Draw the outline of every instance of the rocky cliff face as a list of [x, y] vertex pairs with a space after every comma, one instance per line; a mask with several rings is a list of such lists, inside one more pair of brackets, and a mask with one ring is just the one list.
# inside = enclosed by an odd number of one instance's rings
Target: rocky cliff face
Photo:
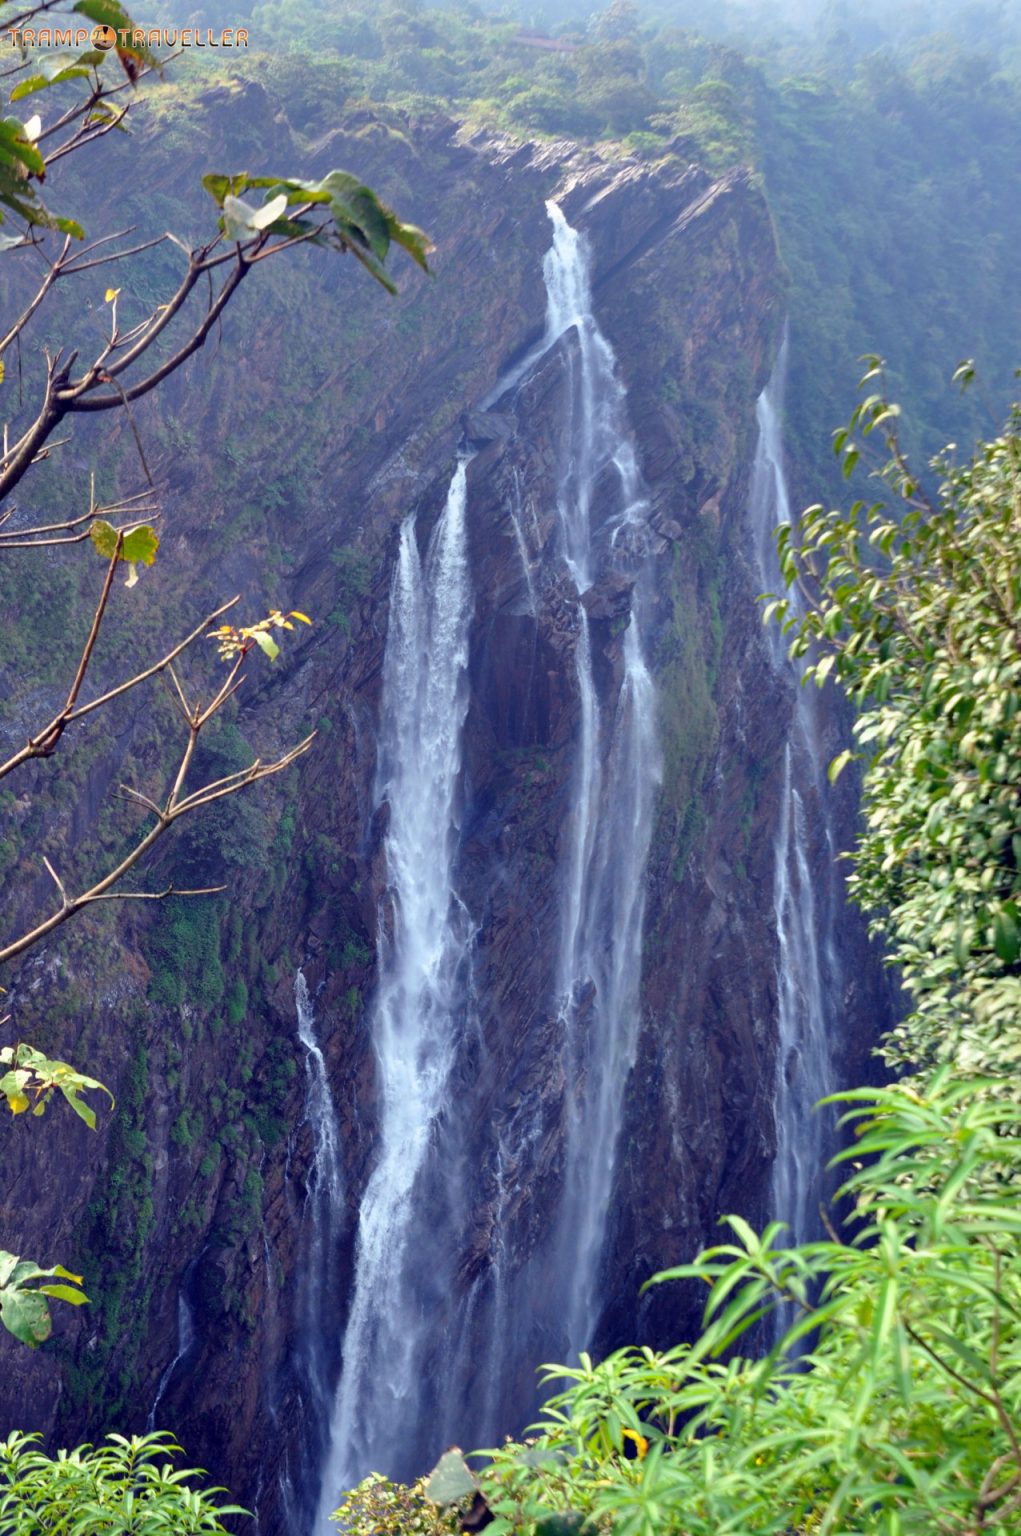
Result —
[[[435, 1282], [465, 1298], [493, 1262], [494, 1203], [501, 1198], [516, 1278], [504, 1349], [494, 1355], [483, 1318], [466, 1328], [474, 1378], [423, 1396], [424, 1432], [410, 1462], [471, 1429], [432, 1415], [435, 1400], [489, 1404], [488, 1434], [516, 1428], [533, 1403], [535, 1365], [559, 1345], [540, 1309], [529, 1309], [563, 1165], [560, 1061], [551, 993], [565, 831], [579, 721], [571, 594], [553, 560], [555, 476], [570, 337], [546, 356], [512, 399], [483, 408], [496, 382], [543, 332], [544, 199], [554, 196], [591, 245], [594, 307], [617, 356], [648, 499], [656, 581], [651, 646], [664, 764], [649, 870], [638, 1063], [629, 1083], [604, 1266], [598, 1344], [672, 1339], [693, 1324], [698, 1299], [668, 1288], [638, 1300], [649, 1274], [691, 1256], [726, 1209], [763, 1216], [775, 1146], [776, 938], [769, 897], [791, 690], [770, 666], [755, 607], [746, 513], [756, 397], [773, 364], [782, 318], [782, 286], [768, 213], [759, 191], [740, 173], [716, 182], [695, 166], [610, 164], [569, 144], [517, 145], [433, 121], [411, 124], [361, 115], [315, 146], [299, 146], [257, 86], [216, 91], [199, 105], [208, 163], [168, 155], [185, 120], [171, 102], [147, 146], [163, 198], [202, 218], [190, 189], [207, 167], [353, 167], [437, 240], [434, 281], [407, 280], [391, 304], [339, 264], [313, 257], [249, 292], [227, 322], [223, 354], [202, 355], [142, 416], [168, 489], [158, 622], [239, 589], [250, 612], [295, 605], [317, 618], [272, 678], [262, 672], [215, 749], [225, 762], [246, 743], [260, 752], [317, 725], [318, 746], [272, 793], [184, 836], [159, 871], [229, 879], [225, 898], [70, 934], [29, 958], [12, 987], [20, 1033], [84, 1059], [119, 1093], [118, 1113], [97, 1137], [55, 1113], [47, 1126], [4, 1125], [4, 1246], [86, 1269], [95, 1308], [60, 1323], [56, 1344], [33, 1358], [2, 1343], [4, 1420], [71, 1440], [143, 1426], [150, 1411], [274, 1533], [309, 1500], [326, 1431], [309, 1383], [301, 1296], [308, 1251], [307, 1191], [314, 1148], [292, 987], [303, 964], [339, 1121], [343, 1194], [317, 1371], [333, 1383], [349, 1297], [358, 1206], [373, 1162], [378, 1115], [370, 1031], [385, 819], [372, 808], [389, 584], [402, 517], [416, 509], [422, 540], [442, 506], [458, 448], [469, 445], [469, 540], [474, 591], [457, 887], [474, 924], [475, 1047], [460, 1059], [443, 1127], [467, 1221]], [[84, 738], [73, 759], [78, 811], [59, 805], [49, 764], [19, 785], [23, 861], [34, 837], [112, 839], [105, 794], [126, 769], [156, 776], [168, 752], [170, 717], [134, 700], [113, 726]], [[886, 1005], [856, 919], [841, 925], [845, 1067], [858, 1069]], [[597, 675], [619, 675], [630, 590], [608, 576], [585, 595]], [[535, 1132], [523, 1163], [499, 1183], [492, 1132], [526, 1105]], [[113, 639], [145, 643], [158, 627], [140, 604]], [[121, 428], [103, 448], [127, 483], [134, 449]], [[823, 835], [812, 844], [819, 885], [831, 879]], [[427, 1370], [433, 1390], [447, 1368], [441, 1336]], [[838, 813], [848, 840], [855, 810], [844, 787]], [[97, 445], [83, 439], [68, 468], [83, 469]], [[2, 723], [16, 738], [29, 701]], [[421, 1191], [440, 1210], [450, 1191]]]

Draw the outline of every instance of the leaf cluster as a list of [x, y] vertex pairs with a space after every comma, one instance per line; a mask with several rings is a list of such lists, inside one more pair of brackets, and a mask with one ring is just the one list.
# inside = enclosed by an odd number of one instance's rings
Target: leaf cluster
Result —
[[[76, 1306], [84, 1305], [89, 1299], [81, 1289], [82, 1278], [59, 1265], [47, 1270], [6, 1251], [0, 1250], [0, 1321], [9, 1332], [22, 1343], [35, 1348], [50, 1336], [52, 1325], [47, 1298], [59, 1299]], [[5, 1528], [0, 1517], [0, 1532]]]
[[0, 1094], [4, 1094], [13, 1115], [22, 1114], [30, 1108], [35, 1116], [42, 1115], [53, 1093], [59, 1091], [82, 1120], [92, 1129], [96, 1128], [96, 1113], [80, 1095], [90, 1091], [102, 1091], [108, 1095], [112, 1107], [114, 1100], [108, 1089], [96, 1079], [81, 1073], [64, 1061], [49, 1059], [40, 1051], [24, 1043], [0, 1048], [0, 1065], [8, 1069], [0, 1079]]
[[333, 1517], [348, 1536], [379, 1536], [383, 1533], [400, 1532], [404, 1536], [443, 1536], [447, 1533], [457, 1533], [461, 1529], [456, 1510], [445, 1509], [427, 1495], [425, 1478], [409, 1486], [392, 1481], [373, 1472], [347, 1494]]
[[39, 1436], [14, 1432], [0, 1448], [0, 1536], [96, 1536], [122, 1532], [122, 1536], [198, 1536], [202, 1533], [225, 1533], [224, 1517], [248, 1513], [238, 1506], [218, 1503], [216, 1496], [226, 1490], [192, 1486], [202, 1471], [176, 1468], [173, 1463], [180, 1449], [164, 1431], [128, 1438], [111, 1434], [101, 1446], [83, 1446], [50, 1459], [38, 1446]]
[[[390, 294], [398, 291], [382, 266], [392, 243], [402, 247], [424, 271], [428, 271], [427, 256], [432, 244], [422, 230], [401, 220], [364, 183], [348, 172], [333, 170], [317, 181], [265, 176], [206, 174], [201, 180], [222, 211], [220, 227], [227, 241], [242, 242], [268, 234], [331, 246], [342, 252], [349, 250]], [[258, 207], [245, 201], [240, 194], [248, 190], [264, 192], [263, 204]]]
[[[931, 465], [940, 483], [930, 499], [900, 446], [897, 407], [887, 401], [881, 362], [872, 358], [863, 385], [881, 387], [864, 399], [833, 443], [849, 477], [877, 435], [885, 448], [870, 472], [886, 494], [874, 501], [856, 499], [847, 511], [810, 507], [797, 526], [779, 530], [782, 570], [793, 593], [767, 606], [791, 636], [791, 654], [806, 660], [806, 675], [819, 683], [833, 675], [858, 707], [854, 744], [833, 763], [833, 776], [853, 757], [862, 765], [865, 823], [849, 884], [918, 1000], [918, 1009], [897, 1032], [889, 1053], [898, 1061], [929, 1062], [951, 1059], [971, 1071], [1003, 1070], [1021, 1057], [1017, 1018], [1021, 995], [1021, 411], [1015, 405], [1002, 431], [959, 464], [949, 450]], [[958, 377], [967, 384], [972, 372], [963, 364]]]
[[303, 613], [293, 610], [286, 615], [278, 610], [272, 610], [267, 617], [250, 626], [238, 627], [227, 624], [218, 626], [209, 632], [209, 637], [216, 642], [218, 656], [225, 661], [233, 661], [245, 655], [253, 646], [257, 646], [272, 662], [280, 655], [280, 648], [272, 636], [273, 629], [293, 631], [294, 625], [290, 620], [295, 619], [304, 624], [311, 625], [312, 621]]
[[[143, 40], [144, 28], [140, 31], [119, 0], [76, 0], [72, 13], [118, 33], [113, 47], [91, 47], [79, 53], [48, 49], [33, 53], [22, 43], [19, 48], [20, 62], [4, 74], [21, 74], [9, 93], [11, 103], [75, 82], [85, 81], [86, 94], [75, 106], [60, 112], [45, 131], [38, 113], [24, 123], [12, 115], [0, 120], [0, 224], [4, 223], [5, 211], [23, 220], [29, 232], [55, 230], [79, 241], [85, 237], [81, 225], [70, 217], [54, 214], [43, 202], [39, 190], [46, 179], [48, 164], [88, 141], [122, 125], [127, 110], [110, 99], [150, 71], [160, 71], [160, 62]], [[51, 6], [30, 7], [17, 18], [20, 24], [32, 26]], [[112, 58], [119, 63], [126, 79], [115, 85], [104, 65]], [[72, 131], [54, 148], [42, 149], [42, 140], [68, 127]], [[0, 236], [0, 251], [24, 243], [25, 235], [21, 234]]]
[[[1021, 1515], [1021, 1262], [1021, 1212], [1015, 1195], [1021, 1164], [1016, 1108], [978, 1094], [944, 1070], [923, 1094], [902, 1086], [840, 1095], [856, 1140], [842, 1194], [854, 1204], [850, 1236], [784, 1249], [780, 1222], [758, 1235], [740, 1218], [728, 1217], [732, 1238], [652, 1281], [694, 1281], [709, 1287], [703, 1330], [695, 1343], [670, 1350], [627, 1349], [574, 1370], [548, 1365], [544, 1379], [569, 1383], [548, 1401], [528, 1443], [497, 1448], [480, 1477], [498, 1536], [539, 1533], [551, 1512], [573, 1513], [582, 1531], [612, 1530], [616, 1536], [744, 1536], [753, 1532], [955, 1533], [1014, 1530]], [[779, 1341], [759, 1359], [735, 1351], [761, 1339], [770, 1319], [785, 1320]]]

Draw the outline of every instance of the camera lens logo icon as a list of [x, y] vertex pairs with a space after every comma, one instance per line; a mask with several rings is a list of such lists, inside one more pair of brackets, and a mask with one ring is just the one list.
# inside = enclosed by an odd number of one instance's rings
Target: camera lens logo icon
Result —
[[113, 26], [102, 24], [96, 26], [92, 32], [91, 39], [93, 46], [99, 50], [106, 51], [114, 47], [117, 41], [117, 33]]

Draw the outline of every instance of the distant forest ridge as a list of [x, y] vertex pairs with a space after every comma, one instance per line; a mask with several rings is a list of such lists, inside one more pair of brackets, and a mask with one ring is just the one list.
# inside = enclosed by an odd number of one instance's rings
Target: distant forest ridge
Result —
[[[652, 161], [667, 156], [704, 163], [712, 172], [747, 164], [762, 176], [790, 279], [791, 357], [786, 434], [799, 495], [836, 494], [839, 480], [824, 445], [846, 412], [862, 353], [879, 353], [889, 361], [889, 388], [907, 407], [909, 445], [929, 456], [950, 440], [970, 441], [1001, 416], [1016, 387], [1012, 371], [1021, 364], [1021, 291], [1016, 283], [1015, 254], [1021, 247], [1021, 8], [1010, 0], [956, 6], [948, 0], [917, 0], [880, 13], [840, 0], [792, 0], [783, 8], [734, 0], [618, 1], [596, 8], [570, 0], [491, 5], [365, 0], [215, 0], [197, 8], [188, 0], [154, 0], [152, 19], [250, 25], [253, 44], [246, 55], [174, 61], [171, 90], [189, 91], [232, 72], [255, 76], [279, 99], [294, 127], [312, 142], [336, 124], [340, 113], [367, 105], [404, 117], [439, 111], [523, 137], [568, 138]], [[948, 380], [964, 357], [975, 358], [987, 399], [956, 397]]]

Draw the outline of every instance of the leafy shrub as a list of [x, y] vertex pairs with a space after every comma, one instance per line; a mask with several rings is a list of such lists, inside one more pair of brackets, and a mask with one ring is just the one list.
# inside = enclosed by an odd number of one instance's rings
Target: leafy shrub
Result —
[[442, 1511], [425, 1496], [425, 1478], [411, 1486], [399, 1484], [373, 1473], [347, 1494], [335, 1516], [346, 1536], [381, 1536], [390, 1532], [411, 1536], [443, 1536], [461, 1531], [457, 1514]]
[[[740, 1218], [728, 1218], [735, 1239], [656, 1279], [697, 1279], [710, 1285], [705, 1326], [697, 1342], [657, 1354], [648, 1349], [619, 1351], [597, 1365], [546, 1367], [546, 1381], [567, 1378], [572, 1384], [548, 1401], [531, 1442], [498, 1449], [480, 1479], [495, 1520], [490, 1533], [536, 1533], [551, 1513], [571, 1511], [585, 1530], [613, 1529], [614, 1536], [736, 1536], [791, 1532], [948, 1533], [1016, 1531], [1021, 1514], [1021, 1209], [1015, 1193], [1021, 1169], [1016, 1107], [977, 1094], [943, 1070], [924, 1094], [902, 1086], [842, 1095], [858, 1137], [844, 1194], [854, 1201], [853, 1236], [778, 1250], [782, 1225], [774, 1222], [760, 1238]], [[760, 1359], [732, 1355], [736, 1342], [760, 1339], [770, 1320], [791, 1317], [779, 1342]]]
[[129, 1439], [113, 1434], [99, 1447], [83, 1446], [52, 1459], [37, 1448], [38, 1436], [14, 1432], [0, 1447], [0, 1536], [40, 1536], [73, 1531], [76, 1536], [106, 1536], [115, 1531], [127, 1536], [190, 1536], [194, 1533], [225, 1532], [223, 1516], [248, 1513], [236, 1505], [218, 1505], [213, 1497], [225, 1490], [190, 1486], [203, 1473], [174, 1468], [173, 1459], [180, 1449], [164, 1431]]

